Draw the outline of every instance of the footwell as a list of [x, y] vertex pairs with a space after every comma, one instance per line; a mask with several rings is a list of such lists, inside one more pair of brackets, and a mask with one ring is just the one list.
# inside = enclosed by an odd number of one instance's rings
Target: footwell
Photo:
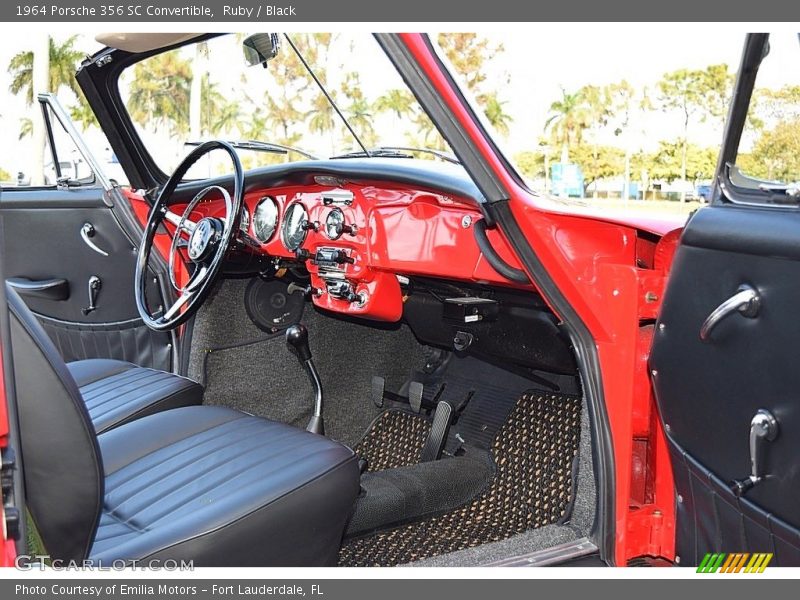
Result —
[[[576, 396], [528, 390], [519, 398], [490, 445], [489, 453], [496, 466], [495, 476], [490, 485], [472, 501], [457, 509], [413, 523], [345, 541], [340, 553], [340, 566], [393, 566], [501, 540], [531, 529], [558, 522], [565, 516], [573, 496], [573, 463], [579, 451], [581, 399]], [[375, 423], [356, 449], [372, 462], [370, 469], [375, 470], [384, 465], [413, 464], [418, 458], [426, 436], [425, 419], [399, 411], [387, 411]]]

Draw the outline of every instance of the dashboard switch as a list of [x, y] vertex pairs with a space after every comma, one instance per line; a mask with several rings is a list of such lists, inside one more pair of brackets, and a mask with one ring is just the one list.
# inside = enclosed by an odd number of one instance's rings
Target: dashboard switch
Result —
[[322, 265], [334, 265], [353, 264], [355, 263], [355, 259], [349, 256], [345, 250], [333, 248], [319, 248], [317, 251], [314, 259], [317, 264]]
[[302, 248], [300, 248], [295, 251], [296, 260], [305, 261], [311, 258], [311, 254], [309, 250]]
[[331, 297], [353, 303], [362, 303], [362, 297], [358, 294], [354, 292], [350, 283], [344, 280], [327, 281], [327, 289], [328, 293]]

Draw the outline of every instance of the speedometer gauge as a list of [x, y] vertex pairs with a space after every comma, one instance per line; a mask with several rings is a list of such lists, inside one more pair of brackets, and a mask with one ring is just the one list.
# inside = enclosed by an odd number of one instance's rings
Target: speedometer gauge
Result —
[[305, 239], [307, 232], [308, 215], [304, 206], [300, 202], [295, 202], [286, 210], [281, 231], [282, 242], [287, 249], [294, 252], [301, 246]]
[[255, 208], [253, 222], [253, 232], [256, 238], [262, 243], [267, 243], [273, 236], [277, 226], [278, 216], [278, 206], [273, 198], [266, 196], [261, 199]]

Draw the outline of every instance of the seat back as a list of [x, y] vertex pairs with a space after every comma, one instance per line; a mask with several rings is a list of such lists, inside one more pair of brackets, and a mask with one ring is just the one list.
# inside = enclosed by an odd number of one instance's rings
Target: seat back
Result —
[[50, 339], [16, 292], [7, 285], [6, 290], [10, 312], [10, 329], [25, 485], [28, 507], [50, 557], [65, 560], [82, 560], [87, 556], [99, 521], [104, 493], [104, 479], [101, 456], [95, 432], [76, 384]]

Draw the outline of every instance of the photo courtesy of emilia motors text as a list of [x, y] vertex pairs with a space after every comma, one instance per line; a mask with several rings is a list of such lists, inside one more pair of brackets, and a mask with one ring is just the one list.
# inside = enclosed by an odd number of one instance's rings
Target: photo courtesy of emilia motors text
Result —
[[0, 597], [24, 600], [151, 600], [517, 598], [611, 594], [670, 599], [697, 594], [753, 598], [800, 576], [800, 372], [794, 360], [800, 334], [800, 7], [786, 1], [576, 0], [569, 2], [366, 2], [359, 0], [10, 1], [0, 4], [0, 486]]

